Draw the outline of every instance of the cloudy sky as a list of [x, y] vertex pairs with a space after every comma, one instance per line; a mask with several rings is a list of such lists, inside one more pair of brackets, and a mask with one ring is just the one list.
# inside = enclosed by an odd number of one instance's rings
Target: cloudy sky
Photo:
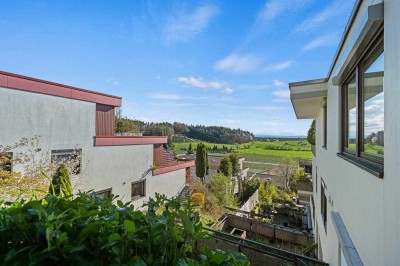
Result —
[[325, 77], [354, 4], [354, 0], [322, 0], [180, 1], [40, 1], [1, 0], [0, 5], [2, 12], [0, 19], [0, 70], [35, 77], [123, 97], [123, 115], [145, 121], [177, 121], [191, 124], [220, 125], [248, 130], [257, 134], [306, 135], [310, 120], [296, 120], [289, 98], [288, 82]]

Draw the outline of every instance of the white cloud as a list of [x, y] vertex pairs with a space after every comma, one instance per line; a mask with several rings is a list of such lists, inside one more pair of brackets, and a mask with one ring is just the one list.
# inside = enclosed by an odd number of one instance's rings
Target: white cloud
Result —
[[191, 39], [200, 33], [208, 26], [211, 21], [218, 13], [218, 7], [211, 5], [204, 5], [197, 8], [191, 13], [187, 12], [180, 12], [173, 14], [165, 26], [164, 33], [167, 43], [181, 42], [185, 42]]
[[218, 89], [222, 87], [222, 84], [216, 81], [207, 82], [207, 81], [200, 77], [201, 78], [189, 77], [178, 77], [178, 81], [179, 81], [187, 85], [189, 85], [193, 87], [202, 88], [209, 88]]
[[160, 79], [161, 77], [160, 76], [156, 76], [156, 79]]
[[198, 88], [207, 89], [218, 89], [222, 91], [223, 93], [230, 94], [234, 91], [233, 89], [229, 87], [224, 85], [223, 83], [216, 81], [207, 81], [201, 77], [200, 78], [190, 77], [178, 77], [178, 81], [186, 85], [187, 85]]
[[327, 46], [332, 45], [337, 43], [338, 36], [335, 32], [334, 34], [328, 34], [317, 38], [313, 40], [307, 44], [301, 49], [304, 51], [309, 51], [318, 48], [322, 46]]
[[235, 74], [245, 74], [251, 72], [255, 70], [261, 65], [262, 61], [260, 58], [252, 54], [238, 55], [240, 54], [231, 54], [226, 57], [220, 60], [215, 63], [214, 67], [216, 70], [230, 73]]
[[286, 85], [287, 84], [279, 80], [273, 80], [272, 82], [275, 87], [285, 87]]
[[226, 94], [231, 94], [233, 91], [234, 90], [228, 87], [226, 87], [221, 91]]
[[293, 64], [293, 62], [292, 60], [288, 60], [281, 63], [268, 65], [264, 70], [267, 72], [275, 72], [283, 70], [289, 67]]
[[315, 15], [305, 20], [301, 23], [296, 26], [294, 30], [295, 33], [299, 33], [308, 32], [314, 30], [319, 27], [325, 22], [331, 18], [337, 16], [342, 16], [347, 11], [352, 9], [350, 8], [354, 5], [354, 1], [344, 0], [335, 0], [333, 3]]

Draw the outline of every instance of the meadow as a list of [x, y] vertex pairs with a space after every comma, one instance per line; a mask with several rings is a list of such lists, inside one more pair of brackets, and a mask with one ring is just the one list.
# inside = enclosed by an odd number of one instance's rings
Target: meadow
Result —
[[[306, 140], [296, 140], [286, 141], [282, 141], [262, 142], [258, 141], [241, 144], [220, 144], [203, 142], [209, 150], [209, 155], [222, 156], [231, 151], [239, 154], [239, 156], [247, 158], [245, 163], [252, 169], [258, 172], [262, 169], [268, 170], [271, 166], [280, 162], [282, 158], [287, 157], [294, 159], [292, 160], [303, 159], [312, 159], [311, 146]], [[189, 144], [188, 142], [184, 143], [174, 143], [174, 151], [178, 154], [185, 154]], [[191, 142], [193, 148], [194, 150], [199, 142], [196, 141]], [[223, 146], [225, 146], [229, 151], [223, 151]], [[217, 150], [213, 151], [214, 146], [217, 146]]]

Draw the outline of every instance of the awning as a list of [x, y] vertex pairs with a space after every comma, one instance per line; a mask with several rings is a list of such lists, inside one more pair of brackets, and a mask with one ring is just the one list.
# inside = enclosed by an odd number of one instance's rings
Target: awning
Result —
[[291, 83], [289, 83], [291, 101], [297, 117], [299, 119], [311, 119], [315, 118], [318, 111], [324, 104], [324, 101], [327, 96], [327, 83], [326, 79], [316, 79], [318, 80], [313, 80]]

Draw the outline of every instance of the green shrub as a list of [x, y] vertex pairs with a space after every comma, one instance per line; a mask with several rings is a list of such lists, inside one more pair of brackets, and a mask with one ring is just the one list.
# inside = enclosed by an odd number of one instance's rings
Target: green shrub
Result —
[[200, 206], [200, 207], [204, 206], [205, 200], [205, 195], [202, 193], [193, 193], [191, 196], [191, 202], [192, 206]]
[[[71, 200], [51, 195], [42, 200], [23, 201], [10, 203], [0, 202], [0, 265], [156, 265], [231, 265], [230, 261], [237, 261], [243, 265], [249, 265], [245, 256], [235, 252], [211, 251], [205, 249], [203, 254], [193, 251], [196, 242], [204, 239], [205, 235], [197, 214], [193, 212], [191, 208], [174, 199], [170, 201], [163, 196], [157, 195], [155, 200], [151, 199], [147, 205], [149, 212], [135, 211], [133, 205], [117, 201], [117, 206], [112, 203], [113, 199], [99, 197], [93, 194], [80, 194]], [[151, 211], [162, 207], [164, 208], [161, 214]], [[218, 258], [219, 263], [213, 264], [214, 258]]]
[[312, 145], [315, 145], [315, 118], [312, 122], [308, 131], [307, 138], [308, 142]]
[[53, 178], [49, 188], [49, 192], [51, 195], [64, 197], [68, 197], [72, 195], [73, 193], [69, 175], [68, 171], [65, 165], [61, 163], [53, 177]]

